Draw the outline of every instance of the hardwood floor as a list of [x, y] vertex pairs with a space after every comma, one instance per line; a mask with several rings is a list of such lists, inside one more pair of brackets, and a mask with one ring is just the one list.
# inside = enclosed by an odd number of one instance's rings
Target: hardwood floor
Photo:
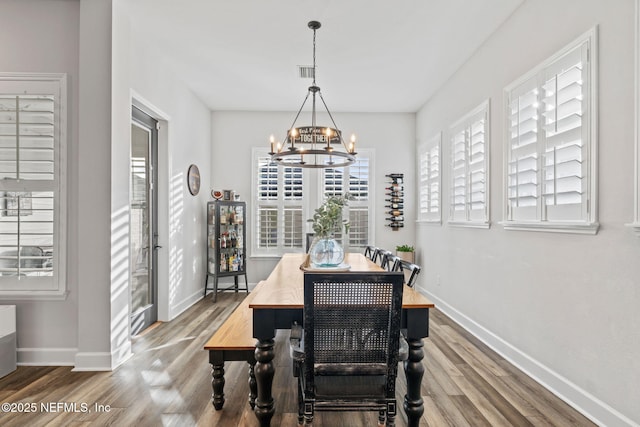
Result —
[[[215, 411], [211, 403], [211, 375], [207, 352], [203, 351], [203, 345], [246, 294], [221, 293], [214, 305], [209, 297], [199, 302], [174, 321], [157, 325], [133, 340], [134, 356], [113, 372], [71, 372], [71, 367], [19, 367], [17, 371], [0, 380], [0, 403], [10, 402], [23, 413], [0, 413], [0, 426], [149, 426], [215, 426], [220, 427], [257, 426], [257, 421], [248, 404], [248, 368], [245, 362], [226, 362], [225, 407], [220, 411]], [[421, 426], [594, 426], [591, 422], [500, 357], [437, 310], [431, 310], [430, 335], [425, 341], [425, 375], [422, 387], [425, 410]], [[279, 331], [276, 337], [276, 375], [273, 386], [276, 410], [272, 426], [295, 426], [297, 422], [296, 390], [286, 345], [288, 331]], [[314, 421], [314, 426], [343, 427], [377, 426], [377, 413], [318, 413]], [[404, 373], [400, 370], [396, 392], [401, 403], [405, 392]], [[407, 425], [401, 408], [396, 420], [399, 427]]]

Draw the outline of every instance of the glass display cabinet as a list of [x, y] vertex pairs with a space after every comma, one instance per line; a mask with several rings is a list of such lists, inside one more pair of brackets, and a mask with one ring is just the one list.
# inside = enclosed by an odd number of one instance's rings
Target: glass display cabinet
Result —
[[[237, 201], [226, 201], [219, 200], [207, 203], [207, 270], [204, 293], [206, 297], [208, 290], [213, 290], [213, 301], [216, 301], [218, 291], [233, 290], [237, 292], [239, 288], [238, 276], [244, 276], [245, 285], [244, 290], [248, 291], [248, 284], [246, 272], [246, 203]], [[219, 289], [218, 284], [221, 277], [233, 277], [233, 284]], [[209, 285], [209, 279], [212, 275], [213, 279], [213, 286]]]

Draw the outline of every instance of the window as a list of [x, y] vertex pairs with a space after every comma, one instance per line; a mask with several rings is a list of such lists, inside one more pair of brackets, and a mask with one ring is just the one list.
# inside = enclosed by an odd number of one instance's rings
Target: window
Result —
[[61, 233], [65, 228], [65, 193], [64, 170], [66, 146], [66, 74], [0, 74], [0, 295], [16, 298], [47, 298], [64, 297], [66, 292], [65, 273], [65, 236]]
[[348, 241], [344, 241], [343, 233], [339, 233], [335, 236], [344, 246], [346, 250], [357, 251], [364, 250], [372, 235], [372, 184], [370, 180], [372, 173], [373, 152], [366, 150], [359, 150], [356, 162], [349, 166], [341, 168], [328, 168], [309, 173], [301, 168], [280, 166], [270, 161], [270, 157], [266, 149], [253, 148], [254, 180], [255, 220], [252, 221], [252, 255], [262, 256], [269, 255], [277, 256], [287, 252], [301, 252], [305, 250], [306, 230], [312, 231], [306, 220], [312, 217], [313, 210], [322, 204], [326, 195], [339, 195], [349, 192], [354, 198], [345, 210], [345, 218], [349, 218], [350, 223]]
[[505, 169], [507, 177], [505, 227], [519, 229], [536, 229], [596, 234], [598, 225], [596, 215], [596, 138], [595, 95], [596, 91], [595, 62], [595, 29], [575, 42], [505, 89], [505, 97], [507, 104], [507, 148]]
[[372, 226], [373, 222], [372, 213], [372, 184], [371, 180], [372, 172], [372, 152], [365, 149], [360, 149], [355, 163], [343, 168], [331, 168], [323, 169], [323, 179], [321, 191], [322, 195], [342, 195], [348, 192], [353, 198], [345, 209], [345, 215], [348, 215], [349, 225], [348, 242], [345, 242], [341, 232], [334, 237], [345, 246], [345, 250], [356, 251], [363, 251], [368, 244], [372, 235]]
[[254, 163], [258, 167], [254, 170], [255, 196], [256, 204], [252, 250], [253, 254], [279, 254], [303, 249], [303, 172], [301, 167], [280, 167], [271, 161], [266, 150], [254, 149]]
[[488, 196], [489, 122], [489, 101], [486, 101], [454, 124], [450, 129], [451, 157], [451, 195], [449, 225], [489, 228]]
[[419, 147], [418, 152], [419, 193], [419, 204], [418, 221], [441, 223], [440, 193], [441, 179], [440, 166], [441, 134], [439, 133], [427, 142]]

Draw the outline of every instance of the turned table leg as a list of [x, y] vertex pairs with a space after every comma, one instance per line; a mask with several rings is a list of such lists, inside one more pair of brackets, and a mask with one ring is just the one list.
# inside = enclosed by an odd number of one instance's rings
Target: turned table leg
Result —
[[249, 403], [253, 411], [255, 409], [255, 405], [257, 394], [257, 384], [254, 369], [255, 371], [255, 365], [256, 363], [254, 359], [252, 362], [249, 362], [249, 390], [250, 388], [249, 397]]
[[418, 427], [420, 419], [424, 411], [423, 401], [421, 395], [421, 384], [424, 373], [424, 368], [422, 361], [424, 355], [423, 348], [423, 340], [419, 338], [417, 339], [407, 339], [409, 347], [409, 352], [408, 359], [404, 363], [405, 372], [407, 381], [407, 394], [405, 395], [403, 407], [407, 415], [409, 427]]
[[274, 404], [274, 400], [272, 396], [272, 385], [275, 372], [275, 368], [273, 363], [274, 353], [274, 338], [269, 339], [260, 339], [256, 345], [255, 355], [256, 363], [254, 370], [257, 386], [257, 397], [254, 411], [262, 427], [268, 427], [275, 411]]
[[224, 389], [225, 380], [224, 377], [224, 361], [220, 364], [212, 364], [212, 390], [213, 388], [212, 401], [213, 405], [216, 410], [221, 410], [225, 402], [223, 389]]

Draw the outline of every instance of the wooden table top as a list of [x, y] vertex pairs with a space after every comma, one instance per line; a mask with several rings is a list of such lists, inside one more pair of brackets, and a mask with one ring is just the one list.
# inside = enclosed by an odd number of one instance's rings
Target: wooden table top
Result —
[[[262, 285], [260, 291], [256, 293], [249, 305], [250, 308], [263, 309], [269, 308], [280, 309], [293, 308], [300, 309], [304, 307], [304, 273], [300, 266], [305, 261], [307, 254], [297, 253], [290, 253], [283, 256], [267, 279]], [[384, 271], [381, 267], [360, 253], [346, 253], [344, 262], [351, 266], [351, 271]], [[434, 304], [427, 298], [415, 290], [405, 285], [403, 293], [403, 308], [434, 308]]]

